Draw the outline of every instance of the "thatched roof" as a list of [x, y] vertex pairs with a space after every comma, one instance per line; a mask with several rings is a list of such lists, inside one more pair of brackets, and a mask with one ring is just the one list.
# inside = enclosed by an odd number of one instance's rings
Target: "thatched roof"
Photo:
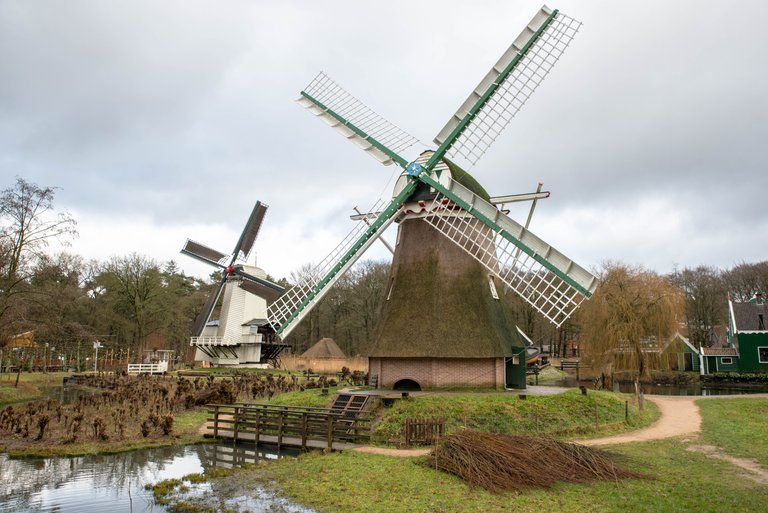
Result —
[[345, 358], [346, 356], [332, 338], [322, 338], [316, 343], [301, 355], [302, 357], [317, 358]]
[[406, 219], [400, 225], [399, 241], [394, 254], [388, 301], [384, 301], [379, 323], [364, 354], [371, 357], [413, 357], [480, 358], [512, 356], [512, 347], [523, 347], [511, 314], [504, 302], [493, 298], [490, 291], [488, 273], [477, 261], [421, 219]]
[[472, 175], [450, 160], [444, 157], [442, 160], [446, 163], [451, 172], [452, 178], [481, 198], [486, 201], [490, 201], [490, 195]]

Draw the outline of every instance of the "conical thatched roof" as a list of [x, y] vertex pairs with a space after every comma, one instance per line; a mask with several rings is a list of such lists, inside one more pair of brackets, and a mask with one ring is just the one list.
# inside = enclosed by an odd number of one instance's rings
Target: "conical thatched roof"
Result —
[[477, 261], [421, 219], [405, 219], [399, 226], [398, 242], [393, 259], [389, 298], [384, 301], [380, 319], [365, 354], [370, 357], [493, 358], [513, 355], [512, 347], [522, 347], [511, 313], [504, 302], [493, 298], [490, 288], [488, 273]]
[[329, 338], [322, 338], [316, 343], [301, 355], [302, 357], [317, 358], [345, 358], [346, 356], [333, 339]]

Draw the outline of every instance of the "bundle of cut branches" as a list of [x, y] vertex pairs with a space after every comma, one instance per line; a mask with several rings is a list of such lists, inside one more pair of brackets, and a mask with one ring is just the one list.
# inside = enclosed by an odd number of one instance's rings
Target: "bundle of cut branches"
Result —
[[510, 490], [520, 490], [528, 488], [549, 488], [557, 482], [584, 482], [592, 480], [614, 480], [645, 477], [640, 474], [624, 469], [615, 463], [611, 454], [604, 451], [576, 444], [549, 439], [515, 435], [503, 435], [463, 430], [442, 439], [430, 455], [427, 464], [436, 468], [456, 475], [466, 481], [495, 493]]

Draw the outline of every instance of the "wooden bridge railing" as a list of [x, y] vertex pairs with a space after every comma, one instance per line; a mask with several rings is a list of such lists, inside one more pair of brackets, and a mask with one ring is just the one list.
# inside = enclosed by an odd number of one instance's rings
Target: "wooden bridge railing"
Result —
[[283, 445], [305, 448], [309, 447], [334, 449], [334, 443], [367, 443], [370, 439], [371, 416], [365, 412], [355, 412], [349, 411], [335, 412], [321, 408], [306, 408], [254, 403], [240, 403], [231, 405], [208, 404], [210, 429], [214, 438], [230, 438], [236, 441], [244, 441], [275, 444], [279, 447]]

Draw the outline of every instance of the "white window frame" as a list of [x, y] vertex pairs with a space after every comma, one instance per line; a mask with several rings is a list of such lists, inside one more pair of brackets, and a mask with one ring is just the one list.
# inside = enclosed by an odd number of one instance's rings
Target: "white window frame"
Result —
[[758, 359], [759, 363], [763, 363], [768, 364], [768, 359], [765, 359], [765, 360], [761, 358], [760, 351], [761, 349], [765, 349], [768, 350], [768, 346], [759, 346], [757, 347], [758, 355]]
[[731, 357], [721, 357], [720, 359], [720, 363], [724, 365], [732, 365], [733, 363], [733, 358]]

